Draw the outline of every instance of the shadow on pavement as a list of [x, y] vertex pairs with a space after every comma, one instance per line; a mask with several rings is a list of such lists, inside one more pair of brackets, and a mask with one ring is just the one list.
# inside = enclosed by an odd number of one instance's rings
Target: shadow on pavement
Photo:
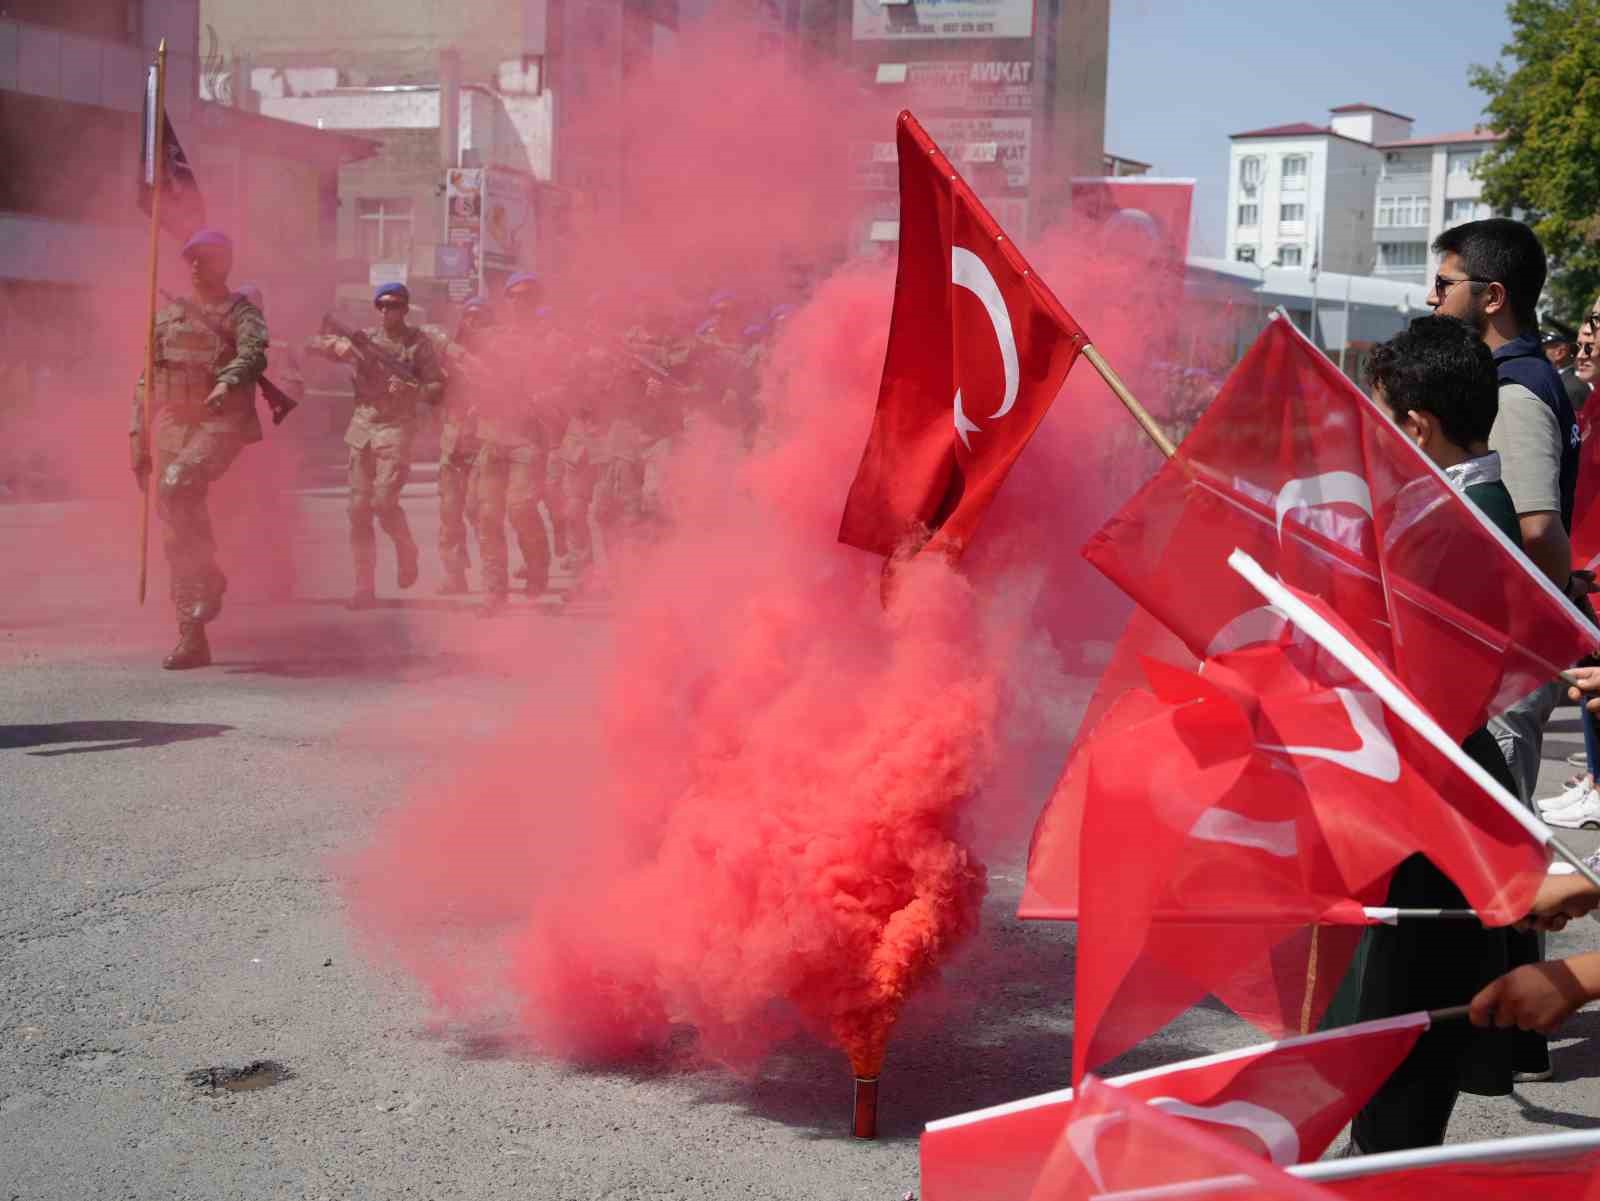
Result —
[[235, 728], [225, 724], [108, 720], [25, 725], [0, 725], [0, 750], [82, 743], [95, 743], [100, 745], [63, 746], [59, 749], [35, 751], [33, 755], [43, 757], [95, 752], [152, 748], [179, 742], [218, 736]]
[[444, 653], [376, 652], [371, 654], [313, 655], [227, 662], [217, 664], [229, 675], [260, 675], [303, 680], [342, 678], [389, 682], [417, 682], [470, 673], [476, 669], [472, 660], [466, 656]]

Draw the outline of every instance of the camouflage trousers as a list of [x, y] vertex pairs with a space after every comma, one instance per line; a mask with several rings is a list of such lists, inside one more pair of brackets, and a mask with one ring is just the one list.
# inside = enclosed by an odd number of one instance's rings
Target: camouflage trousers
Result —
[[467, 542], [468, 527], [476, 530], [478, 523], [478, 475], [476, 464], [480, 451], [463, 452], [457, 449], [440, 457], [438, 487], [440, 502], [440, 526], [438, 548], [441, 561], [448, 575], [464, 574], [470, 564]]
[[509, 590], [509, 566], [505, 526], [508, 519], [528, 568], [527, 593], [540, 596], [548, 587], [550, 547], [538, 508], [544, 488], [546, 471], [545, 453], [525, 448], [512, 449], [486, 442], [480, 453], [477, 465], [478, 485], [478, 515], [477, 528], [485, 592], [504, 596]]
[[552, 454], [548, 476], [552, 525], [556, 533], [557, 552], [563, 554], [572, 554], [582, 558], [590, 557], [593, 549], [588, 517], [599, 474], [595, 466], [586, 460], [574, 463]]
[[417, 547], [400, 501], [400, 493], [409, 477], [411, 453], [410, 440], [400, 442], [351, 447], [349, 463], [349, 505], [350, 539], [358, 591], [372, 591], [375, 583], [377, 551], [374, 518], [394, 543], [400, 563], [411, 562], [417, 558]]
[[193, 427], [168, 428], [158, 437], [155, 452], [155, 509], [162, 524], [163, 548], [169, 567], [171, 594], [179, 621], [211, 621], [220, 611], [226, 581], [215, 560], [215, 540], [208, 504], [209, 486], [224, 474], [242, 449], [244, 440], [236, 433], [208, 431]]

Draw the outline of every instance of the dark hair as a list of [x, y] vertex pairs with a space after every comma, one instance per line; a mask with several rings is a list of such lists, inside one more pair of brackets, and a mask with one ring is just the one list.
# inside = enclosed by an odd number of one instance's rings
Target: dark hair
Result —
[[1510, 308], [1522, 331], [1537, 327], [1537, 303], [1546, 281], [1547, 265], [1544, 250], [1533, 231], [1521, 222], [1506, 218], [1492, 218], [1463, 224], [1444, 231], [1432, 243], [1435, 255], [1456, 254], [1470, 278], [1501, 283], [1506, 290]]
[[1426, 316], [1413, 319], [1408, 328], [1372, 350], [1366, 369], [1368, 384], [1382, 387], [1383, 398], [1399, 422], [1410, 411], [1428, 412], [1438, 419], [1445, 437], [1464, 450], [1487, 439], [1498, 412], [1497, 371], [1491, 350], [1468, 325], [1452, 317]]

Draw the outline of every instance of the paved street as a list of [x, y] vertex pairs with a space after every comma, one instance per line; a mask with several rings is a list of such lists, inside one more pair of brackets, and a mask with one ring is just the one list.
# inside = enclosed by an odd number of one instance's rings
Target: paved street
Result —
[[[336, 606], [348, 586], [342, 503], [334, 496], [302, 497], [293, 598], [269, 607], [236, 587], [214, 631], [217, 667], [177, 676], [155, 666], [173, 637], [161, 592], [139, 613], [119, 539], [128, 526], [127, 505], [0, 506], [0, 540], [16, 579], [0, 614], [0, 1199], [170, 1198], [897, 1198], [918, 1188], [916, 1135], [925, 1120], [1063, 1085], [1070, 1039], [1071, 929], [1015, 922], [1023, 848], [992, 865], [985, 934], [949, 972], [950, 987], [913, 1006], [883, 1076], [882, 1139], [868, 1144], [847, 1138], [851, 1079], [842, 1055], [804, 1042], [787, 1045], [751, 1080], [666, 1057], [628, 1071], [578, 1072], [527, 1055], [501, 1030], [441, 1026], [409, 977], [359, 948], [344, 915], [339, 866], [414, 781], [437, 766], [437, 737], [492, 735], [532, 688], [560, 690], [581, 705], [590, 693], [579, 669], [607, 653], [609, 621], [593, 606], [554, 616], [522, 603], [493, 624], [476, 621], [457, 600], [436, 600], [429, 489], [412, 489], [425, 576], [405, 602], [354, 615]], [[1468, 1138], [1588, 1125], [1600, 1118], [1600, 1015], [1579, 1016], [1556, 1052], [1558, 1079], [1503, 1099], [1464, 1099], [1452, 1136]], [[1117, 1065], [1123, 1071], [1260, 1040], [1238, 1021], [1201, 1007]], [[1580, 744], [1572, 710], [1563, 710], [1547, 745], [1546, 783], [1569, 771], [1559, 759]], [[281, 1064], [234, 1092], [188, 1074], [258, 1061]], [[534, 682], [504, 667], [525, 638], [547, 649], [548, 674]], [[1553, 941], [1557, 953], [1600, 947], [1600, 927], [1586, 921]], [[66, 528], [102, 530], [103, 539], [63, 543]]]

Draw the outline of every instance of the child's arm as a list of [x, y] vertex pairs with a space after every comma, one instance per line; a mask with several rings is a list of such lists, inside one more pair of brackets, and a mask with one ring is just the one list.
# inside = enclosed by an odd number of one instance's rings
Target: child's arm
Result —
[[1469, 1018], [1475, 1026], [1515, 1027], [1547, 1034], [1552, 1032], [1583, 1005], [1600, 997], [1600, 952], [1591, 952], [1562, 960], [1519, 967], [1491, 983], [1471, 1001]]

